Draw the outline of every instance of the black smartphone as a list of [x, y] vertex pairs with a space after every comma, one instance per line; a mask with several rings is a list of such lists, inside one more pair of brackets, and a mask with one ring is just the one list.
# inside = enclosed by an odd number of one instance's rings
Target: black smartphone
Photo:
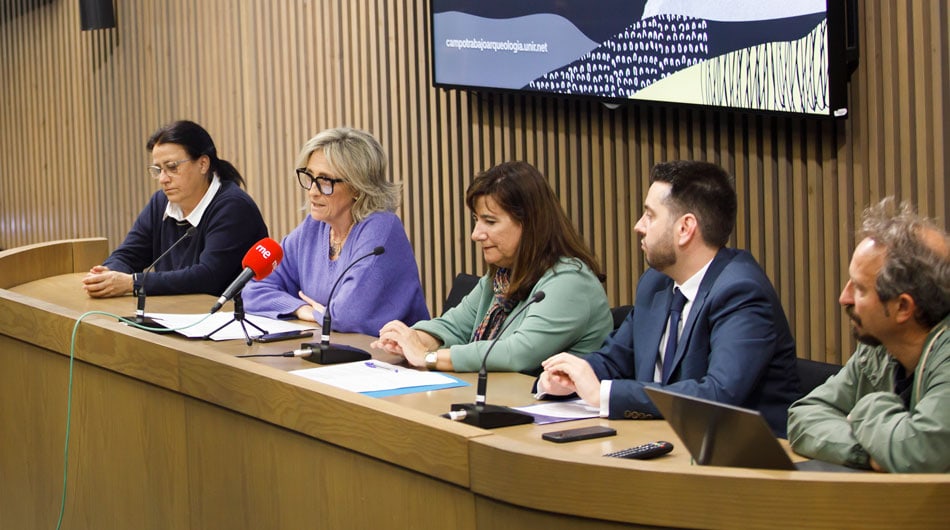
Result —
[[542, 439], [553, 442], [560, 443], [584, 440], [616, 435], [616, 430], [612, 428], [604, 426], [592, 426], [587, 427], [547, 432], [542, 434]]
[[296, 330], [290, 331], [264, 334], [254, 339], [256, 342], [265, 343], [309, 337], [313, 335], [313, 331], [309, 330]]

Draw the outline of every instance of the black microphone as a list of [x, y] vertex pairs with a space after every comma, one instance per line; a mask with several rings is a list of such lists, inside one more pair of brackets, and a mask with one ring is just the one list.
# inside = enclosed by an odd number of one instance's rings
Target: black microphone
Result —
[[537, 291], [520, 309], [508, 318], [497, 335], [492, 341], [484, 355], [478, 375], [475, 404], [451, 404], [451, 411], [443, 416], [457, 421], [487, 429], [531, 423], [534, 418], [530, 415], [508, 407], [486, 404], [487, 372], [486, 364], [488, 356], [509, 325], [532, 304], [543, 300], [546, 294], [542, 291]]
[[[306, 360], [320, 364], [334, 364], [348, 362], [363, 361], [371, 358], [371, 354], [361, 349], [350, 346], [330, 343], [331, 321], [330, 303], [337, 287], [350, 269], [359, 262], [369, 257], [383, 254], [386, 249], [382, 246], [377, 246], [369, 253], [359, 257], [348, 265], [340, 275], [332, 287], [325, 306], [324, 317], [321, 332], [321, 343], [301, 343], [301, 348], [293, 353], [303, 355]], [[309, 349], [310, 354], [306, 355]]]
[[147, 268], [143, 270], [140, 286], [137, 297], [137, 309], [134, 317], [128, 320], [133, 320], [139, 324], [146, 324], [150, 326], [165, 328], [165, 327], [150, 319], [146, 319], [145, 314], [146, 288], [145, 289], [147, 275], [156, 265], [160, 261], [167, 255], [180, 243], [194, 234], [197, 229], [195, 226], [190, 226], [183, 235], [179, 238], [166, 250], [155, 259]]

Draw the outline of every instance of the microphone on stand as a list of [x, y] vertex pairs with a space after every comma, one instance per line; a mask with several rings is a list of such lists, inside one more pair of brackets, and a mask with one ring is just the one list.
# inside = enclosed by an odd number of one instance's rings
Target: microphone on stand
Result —
[[487, 372], [486, 363], [489, 354], [509, 325], [532, 304], [543, 300], [546, 294], [542, 291], [537, 291], [519, 310], [508, 318], [497, 335], [492, 341], [483, 357], [477, 380], [476, 400], [474, 404], [453, 404], [449, 413], [442, 415], [452, 420], [487, 429], [532, 423], [534, 418], [530, 415], [508, 407], [486, 404]]
[[295, 355], [301, 355], [308, 361], [320, 364], [334, 364], [367, 360], [372, 357], [369, 353], [361, 349], [345, 345], [330, 343], [331, 321], [330, 303], [336, 289], [349, 270], [360, 261], [369, 257], [383, 254], [386, 249], [382, 246], [377, 246], [369, 253], [359, 257], [348, 265], [337, 279], [333, 286], [327, 299], [321, 331], [321, 343], [302, 343], [300, 349], [294, 351]]
[[210, 310], [210, 314], [217, 312], [223, 305], [241, 291], [251, 278], [258, 280], [265, 278], [279, 265], [283, 257], [283, 250], [275, 240], [265, 237], [256, 243], [252, 248], [248, 250], [242, 261], [243, 270], [235, 280], [229, 285]]
[[191, 225], [183, 235], [179, 238], [153, 261], [147, 268], [143, 270], [140, 287], [137, 294], [137, 307], [135, 315], [127, 320], [131, 320], [137, 323], [151, 327], [166, 328], [153, 320], [145, 317], [146, 285], [147, 274], [155, 267], [157, 263], [167, 255], [179, 244], [190, 237], [196, 232], [197, 228]]
[[248, 346], [252, 345], [252, 340], [247, 330], [246, 323], [256, 329], [262, 334], [266, 334], [266, 331], [251, 321], [246, 319], [241, 294], [242, 289], [252, 277], [258, 280], [262, 280], [274, 271], [283, 258], [283, 251], [279, 244], [272, 239], [265, 237], [250, 248], [241, 262], [244, 269], [236, 279], [229, 285], [210, 310], [209, 315], [214, 313], [218, 310], [230, 299], [234, 298], [234, 310], [232, 319], [217, 328], [203, 337], [209, 340], [214, 334], [228, 326], [233, 322], [237, 322], [244, 333], [245, 341]]

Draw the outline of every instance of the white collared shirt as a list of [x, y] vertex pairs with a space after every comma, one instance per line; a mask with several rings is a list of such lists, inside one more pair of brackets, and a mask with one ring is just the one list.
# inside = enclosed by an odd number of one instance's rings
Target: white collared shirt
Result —
[[186, 221], [193, 226], [198, 226], [202, 217], [208, 206], [221, 186], [220, 180], [215, 173], [208, 189], [200, 201], [188, 216], [184, 216], [182, 209], [178, 204], [168, 202], [163, 218], [171, 217], [179, 222]]
[[[674, 282], [674, 288], [678, 288], [687, 299], [682, 311], [679, 326], [676, 332], [679, 337], [687, 320], [694, 301], [697, 296], [702, 281], [712, 261], [711, 260], [681, 285]], [[661, 382], [663, 357], [670, 332], [669, 326], [670, 322], [668, 316], [666, 327], [659, 344], [659, 350], [654, 375], [654, 382]], [[611, 380], [602, 380], [600, 388], [600, 417], [609, 417], [609, 403]]]

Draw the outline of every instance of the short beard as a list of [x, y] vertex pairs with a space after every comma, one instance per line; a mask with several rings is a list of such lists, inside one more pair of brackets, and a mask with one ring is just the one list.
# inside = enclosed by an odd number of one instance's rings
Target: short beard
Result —
[[868, 334], [860, 334], [856, 328], [852, 328], [853, 335], [856, 340], [866, 345], [874, 347], [882, 345], [882, 342], [876, 337], [872, 335]]
[[[882, 342], [876, 337], [867, 333], [862, 333], [857, 330], [859, 329], [852, 324], [852, 334], [856, 340], [866, 345], [874, 347], [882, 345]], [[861, 319], [853, 314], [853, 305], [845, 306], [845, 310], [852, 322], [858, 326], [862, 326]]]
[[645, 255], [646, 261], [649, 266], [654, 269], [660, 271], [666, 270], [676, 264], [677, 258], [673, 245], [668, 241], [662, 245], [648, 251]]

